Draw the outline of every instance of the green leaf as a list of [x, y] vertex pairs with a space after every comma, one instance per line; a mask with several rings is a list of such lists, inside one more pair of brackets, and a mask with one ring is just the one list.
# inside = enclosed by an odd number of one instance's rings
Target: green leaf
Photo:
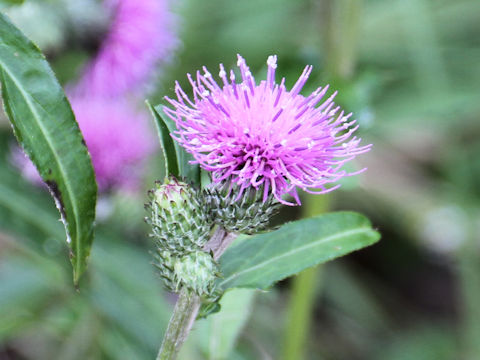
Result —
[[146, 103], [152, 114], [155, 120], [155, 124], [164, 158], [165, 176], [172, 175], [178, 178], [180, 175], [177, 158], [177, 152], [175, 143], [173, 139], [170, 135], [171, 130], [170, 129], [172, 125], [167, 123], [164, 119], [150, 103], [147, 100]]
[[4, 15], [0, 14], [0, 80], [5, 111], [12, 123], [15, 135], [47, 184], [59, 210], [67, 232], [67, 241], [71, 249], [74, 283], [78, 284], [79, 278], [85, 269], [93, 237], [93, 229], [97, 188], [90, 158], [72, 111], [63, 91], [44, 57], [36, 46], [23, 35]]
[[[108, 328], [114, 328], [123, 332], [131, 339], [130, 343], [137, 344], [140, 348], [158, 350], [158, 336], [167, 326], [173, 308], [162, 295], [161, 284], [151, 264], [151, 257], [146, 251], [127, 244], [118, 244], [118, 238], [108, 239], [99, 228], [98, 240], [94, 246], [94, 251], [91, 262], [93, 269], [91, 280], [92, 288], [91, 296], [97, 310], [101, 313], [101, 317], [113, 324]], [[134, 268], [134, 273], [130, 270]], [[136, 359], [141, 357], [132, 357]]]
[[[200, 169], [198, 164], [191, 164], [190, 161], [194, 160], [193, 156], [187, 152], [175, 141], [171, 138], [170, 134], [176, 130], [176, 124], [167, 116], [164, 113], [161, 105], [154, 106], [154, 107], [147, 103], [154, 116], [157, 129], [163, 151], [166, 164], [167, 175], [171, 174], [180, 178], [184, 178], [199, 186], [200, 182]], [[171, 163], [175, 157], [176, 161], [176, 165]], [[173, 154], [173, 148], [175, 151]]]
[[335, 212], [286, 224], [275, 231], [243, 239], [228, 249], [220, 259], [221, 269], [224, 277], [218, 284], [224, 289], [236, 287], [244, 287], [266, 289], [276, 282], [310, 267], [344, 255], [372, 244], [379, 240], [380, 234], [371, 228], [371, 224], [367, 218], [359, 214], [351, 212]]

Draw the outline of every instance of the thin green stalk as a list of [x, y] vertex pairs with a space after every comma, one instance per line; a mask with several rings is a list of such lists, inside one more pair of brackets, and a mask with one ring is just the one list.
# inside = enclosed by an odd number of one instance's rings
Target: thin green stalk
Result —
[[351, 78], [355, 72], [357, 44], [357, 38], [359, 35], [359, 22], [361, 18], [362, 4], [362, 0], [325, 0], [320, 3], [321, 31], [324, 35], [324, 40], [325, 66], [328, 78], [338, 80], [347, 80]]
[[[325, 0], [320, 3], [320, 12], [322, 32], [325, 36], [324, 40], [325, 66], [328, 78], [345, 81], [352, 77], [355, 69], [356, 59], [356, 48], [362, 0]], [[305, 359], [305, 352], [306, 342], [310, 328], [315, 297], [319, 295], [315, 290], [322, 272], [322, 267], [315, 267], [304, 271], [294, 278], [291, 291], [289, 307], [287, 311], [287, 323], [284, 338], [283, 360], [300, 360]], [[319, 197], [309, 197], [303, 206], [303, 217], [310, 217], [328, 211], [328, 195]]]
[[172, 360], [176, 359], [181, 347], [185, 341], [194, 323], [201, 305], [201, 298], [187, 289], [183, 288], [180, 293], [166, 332], [163, 342], [156, 359], [159, 360]]
[[283, 354], [285, 360], [299, 360], [304, 358], [305, 354], [305, 346], [311, 324], [312, 311], [314, 307], [315, 293], [315, 289], [322, 272], [322, 266], [308, 269], [302, 272], [294, 279], [291, 291], [288, 316], [287, 332], [285, 340], [285, 346]]
[[[187, 338], [197, 317], [202, 301], [200, 297], [187, 289], [182, 288], [171, 318], [160, 349], [158, 354], [156, 360], [176, 360], [181, 347]], [[218, 259], [238, 235], [234, 233], [228, 233], [221, 227], [217, 227], [211, 237], [204, 250], [212, 251], [215, 259]]]
[[[306, 270], [297, 275], [293, 280], [287, 314], [287, 321], [286, 330], [284, 336], [284, 348], [282, 354], [284, 360], [300, 360], [305, 358], [305, 347], [311, 325], [312, 314], [314, 306], [314, 301], [317, 295], [318, 284], [322, 274], [322, 267], [318, 266]], [[317, 197], [311, 197], [307, 198], [303, 205], [303, 209], [304, 217], [310, 217], [327, 211], [329, 201], [327, 195]]]

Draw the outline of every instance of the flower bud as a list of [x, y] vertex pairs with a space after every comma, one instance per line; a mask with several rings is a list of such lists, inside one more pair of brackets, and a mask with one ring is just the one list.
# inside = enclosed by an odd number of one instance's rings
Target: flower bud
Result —
[[218, 296], [215, 290], [215, 281], [219, 275], [218, 265], [214, 260], [210, 253], [200, 250], [181, 256], [173, 256], [171, 252], [166, 251], [158, 252], [155, 257], [154, 265], [160, 270], [160, 275], [165, 281], [165, 285], [170, 291], [179, 292], [181, 288], [186, 288], [200, 296], [210, 300], [214, 299]]
[[180, 182], [171, 176], [170, 178], [166, 178], [163, 184], [159, 185], [155, 189], [151, 190], [152, 192], [152, 199], [156, 204], [160, 208], [167, 210], [173, 206], [182, 207], [188, 199], [187, 193], [189, 190], [189, 186], [185, 183]]
[[157, 183], [155, 188], [150, 190], [149, 194], [151, 201], [145, 206], [150, 211], [150, 215], [146, 220], [152, 227], [152, 232], [151, 236], [157, 241], [157, 247], [161, 250], [168, 250], [174, 255], [181, 255], [198, 250], [204, 246], [208, 239], [212, 224], [209, 218], [203, 194], [198, 190], [183, 182], [178, 181], [173, 176], [165, 179], [163, 184]]
[[164, 281], [165, 286], [169, 291], [176, 292], [176, 284], [174, 272], [175, 259], [169, 251], [157, 249], [157, 251], [154, 255], [154, 260], [153, 264], [159, 271], [159, 275]]
[[213, 221], [220, 225], [228, 231], [237, 233], [252, 234], [267, 230], [270, 220], [278, 211], [280, 207], [280, 203], [270, 194], [264, 202], [262, 188], [256, 189], [250, 186], [242, 192], [239, 186], [225, 182], [220, 184], [212, 184], [206, 191], [206, 201], [210, 209], [210, 213]]
[[219, 273], [217, 264], [215, 262], [211, 254], [202, 251], [198, 251], [184, 256], [176, 261], [174, 267], [175, 274], [177, 278], [178, 283], [190, 289], [200, 296], [204, 296], [213, 297], [215, 281]]

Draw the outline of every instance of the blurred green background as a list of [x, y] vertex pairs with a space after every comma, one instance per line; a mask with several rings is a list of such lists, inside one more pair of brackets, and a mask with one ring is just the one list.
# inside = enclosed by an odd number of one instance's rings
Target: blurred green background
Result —
[[[199, 322], [180, 357], [185, 360], [220, 359], [431, 360], [480, 360], [480, 3], [476, 0], [185, 0], [174, 3], [180, 44], [169, 66], [163, 67], [150, 98], [154, 104], [172, 93], [175, 78], [188, 89], [185, 73], [195, 71], [205, 64], [213, 74], [221, 61], [229, 68], [235, 65], [237, 52], [244, 56], [257, 79], [265, 76], [267, 55], [278, 54], [278, 72], [291, 87], [307, 63], [315, 66], [303, 94], [327, 83], [340, 92], [336, 101], [358, 118], [365, 143], [374, 143], [374, 148], [355, 163], [355, 168], [368, 167], [368, 171], [345, 182], [343, 188], [327, 196], [304, 197], [305, 207], [284, 209], [280, 219], [300, 218], [328, 210], [357, 210], [370, 217], [383, 236], [378, 244], [312, 271], [303, 286], [290, 278], [264, 294], [242, 289], [226, 295], [221, 313]], [[0, 117], [0, 360], [32, 359], [154, 359], [175, 299], [165, 292], [150, 263], [148, 230], [143, 221], [145, 192], [160, 175], [160, 155], [152, 157], [142, 193], [111, 193], [100, 198], [98, 227], [89, 270], [79, 290], [74, 290], [60, 218], [48, 193], [22, 179], [9, 156], [15, 141], [4, 114]], [[27, 0], [21, 5], [2, 8], [45, 52], [62, 84], [77, 76], [82, 64], [93, 55], [106, 25], [106, 17], [95, 11], [96, 0]], [[306, 329], [303, 351], [290, 353], [288, 342]]]

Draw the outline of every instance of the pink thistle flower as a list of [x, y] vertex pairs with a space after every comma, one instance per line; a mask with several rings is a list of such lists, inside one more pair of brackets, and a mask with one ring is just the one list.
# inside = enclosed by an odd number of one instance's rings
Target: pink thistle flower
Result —
[[173, 14], [168, 11], [168, 0], [108, 0], [107, 5], [113, 13], [113, 17], [109, 32], [94, 60], [88, 64], [79, 84], [75, 88], [75, 93], [83, 95], [109, 97], [121, 96], [139, 90], [152, 75], [155, 66], [158, 61], [167, 58], [178, 42], [172, 30], [174, 21]]
[[228, 75], [221, 63], [219, 75], [224, 85], [219, 85], [204, 66], [202, 75], [198, 70], [195, 79], [188, 73], [188, 77], [193, 89], [193, 102], [176, 82], [175, 90], [178, 100], [166, 98], [173, 108], [164, 107], [167, 115], [176, 122], [177, 130], [172, 136], [192, 155], [201, 167], [211, 172], [213, 183], [228, 181], [240, 187], [240, 192], [249, 187], [262, 190], [264, 202], [271, 193], [280, 203], [295, 205], [282, 199], [282, 195], [289, 194], [300, 204], [297, 187], [309, 193], [322, 194], [334, 190], [341, 185], [329, 186], [343, 177], [360, 173], [349, 173], [341, 167], [356, 156], [370, 150], [371, 145], [359, 146], [361, 139], [352, 135], [358, 127], [355, 120], [350, 121], [351, 114], [346, 114], [333, 102], [336, 92], [321, 103], [329, 87], [320, 87], [307, 97], [299, 94], [312, 70], [312, 66], [307, 66], [291, 90], [286, 90], [284, 78], [279, 84], [275, 83], [276, 56], [270, 56], [267, 61], [268, 68], [267, 79], [257, 84], [244, 59], [238, 54], [238, 64], [241, 74], [241, 82], [237, 84], [233, 70]]

